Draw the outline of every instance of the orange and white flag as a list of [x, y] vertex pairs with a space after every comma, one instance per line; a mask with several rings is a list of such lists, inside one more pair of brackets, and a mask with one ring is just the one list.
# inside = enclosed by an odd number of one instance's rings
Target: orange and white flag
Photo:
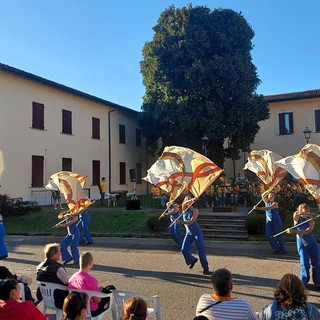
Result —
[[263, 149], [265, 150], [255, 150], [251, 151], [246, 164], [245, 165], [244, 170], [249, 170], [253, 172], [261, 179], [263, 183], [267, 186], [268, 190], [272, 190], [288, 173], [286, 169], [279, 166], [279, 165], [275, 162], [283, 158], [275, 152]]
[[209, 185], [211, 185], [221, 174], [224, 171], [213, 163], [213, 162], [203, 155], [185, 147], [175, 146], [169, 146], [164, 149], [162, 154], [159, 158], [150, 168], [147, 172], [147, 176], [143, 178], [145, 180], [158, 187], [163, 190], [171, 196], [170, 199], [172, 201], [184, 191], [191, 192], [195, 198], [199, 198]]
[[305, 188], [315, 199], [320, 208], [320, 146], [313, 144], [307, 144], [298, 154], [284, 158], [275, 163], [286, 170], [305, 187]]
[[83, 188], [87, 177], [72, 172], [66, 171], [62, 171], [51, 175], [48, 183], [45, 188], [51, 190], [59, 190], [64, 197], [68, 206], [71, 215], [75, 215], [79, 214], [87, 209], [87, 208], [94, 203], [83, 193]]

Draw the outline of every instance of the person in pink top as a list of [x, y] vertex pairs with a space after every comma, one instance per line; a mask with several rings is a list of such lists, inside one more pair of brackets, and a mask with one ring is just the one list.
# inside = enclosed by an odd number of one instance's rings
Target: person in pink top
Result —
[[[83, 252], [80, 257], [80, 269], [75, 273], [71, 276], [68, 282], [68, 287], [71, 289], [77, 289], [97, 291], [101, 291], [105, 293], [110, 293], [110, 290], [115, 290], [115, 286], [108, 286], [105, 288], [100, 287], [97, 279], [93, 276], [89, 274], [90, 270], [92, 269], [94, 264], [93, 261], [93, 255], [89, 252]], [[92, 316], [96, 316], [103, 312], [103, 311], [109, 307], [109, 298], [105, 298], [93, 297], [90, 301], [90, 307]]]
[[0, 304], [0, 320], [16, 320], [20, 319], [27, 320], [50, 320], [42, 314], [40, 310], [37, 309], [32, 301], [21, 302], [20, 299], [21, 288], [16, 279], [10, 279], [5, 281], [0, 280], [0, 299], [2, 300]]

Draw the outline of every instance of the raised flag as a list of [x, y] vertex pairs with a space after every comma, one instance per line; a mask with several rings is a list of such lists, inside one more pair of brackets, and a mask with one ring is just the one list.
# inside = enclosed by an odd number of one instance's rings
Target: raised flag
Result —
[[281, 167], [288, 171], [291, 175], [301, 183], [304, 187], [315, 199], [320, 208], [320, 146], [313, 144], [307, 144], [298, 154], [291, 156], [287, 157], [277, 161], [276, 164]]
[[252, 150], [245, 165], [244, 170], [249, 170], [253, 172], [261, 179], [263, 183], [267, 186], [268, 190], [272, 190], [288, 173], [285, 169], [276, 164], [276, 160], [277, 161], [283, 158], [276, 153], [269, 150]]
[[87, 208], [94, 203], [84, 194], [83, 189], [86, 179], [86, 177], [72, 172], [66, 171], [62, 171], [51, 175], [48, 183], [45, 188], [51, 190], [59, 190], [64, 197], [68, 206], [71, 215], [75, 215], [79, 214], [87, 209]]
[[162, 154], [159, 158], [150, 168], [147, 172], [147, 176], [143, 178], [143, 179], [160, 188], [170, 195], [171, 202], [185, 190], [192, 193], [195, 198], [199, 198], [209, 185], [211, 185], [220, 175], [223, 171], [205, 156], [190, 149], [178, 146], [169, 146], [164, 149]]

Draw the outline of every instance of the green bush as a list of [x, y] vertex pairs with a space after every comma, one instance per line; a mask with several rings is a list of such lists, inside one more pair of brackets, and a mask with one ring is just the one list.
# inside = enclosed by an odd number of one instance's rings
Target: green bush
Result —
[[158, 216], [151, 216], [153, 217], [149, 217], [147, 221], [147, 226], [156, 232], [161, 232], [168, 228], [170, 224], [170, 221], [168, 217], [164, 217], [160, 219], [159, 218]]
[[246, 220], [246, 225], [247, 231], [249, 235], [258, 234], [264, 234], [265, 232], [265, 214], [261, 214], [253, 213], [247, 217]]
[[5, 215], [3, 216], [12, 215], [24, 215], [30, 212], [40, 211], [41, 209], [37, 202], [33, 201], [23, 201], [19, 199], [13, 199], [9, 197], [6, 195], [0, 195], [0, 211]]

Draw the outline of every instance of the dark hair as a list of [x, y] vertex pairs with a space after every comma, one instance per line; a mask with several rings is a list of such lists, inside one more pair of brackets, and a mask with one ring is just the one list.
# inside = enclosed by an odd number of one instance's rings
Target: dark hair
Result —
[[17, 276], [12, 274], [9, 270], [9, 269], [3, 266], [0, 266], [0, 279], [5, 279], [9, 278], [16, 279], [17, 277]]
[[197, 316], [192, 320], [209, 320], [206, 316], [200, 315], [201, 316]]
[[283, 304], [285, 307], [290, 308], [298, 306], [302, 306], [306, 302], [307, 298], [304, 286], [301, 280], [296, 275], [287, 273], [283, 276], [280, 281], [278, 285], [274, 294], [274, 297], [277, 302]]
[[79, 316], [80, 315], [82, 310], [87, 308], [88, 299], [88, 295], [86, 293], [82, 292], [73, 291], [68, 294], [68, 295], [64, 300], [63, 306], [62, 311], [63, 309], [63, 316], [61, 320], [75, 320], [77, 316]]
[[10, 279], [6, 281], [0, 280], [0, 299], [5, 301], [5, 300], [9, 299], [11, 290], [16, 289], [17, 285], [19, 285], [18, 281], [15, 279]]
[[211, 276], [211, 280], [212, 286], [215, 292], [220, 296], [225, 296], [229, 294], [230, 292], [230, 284], [232, 281], [232, 276], [229, 270], [228, 270], [224, 268], [220, 268], [222, 269], [217, 269]]
[[147, 305], [145, 301], [142, 298], [138, 297], [134, 297], [129, 299], [124, 303], [122, 311], [122, 320], [145, 320], [147, 317]]

